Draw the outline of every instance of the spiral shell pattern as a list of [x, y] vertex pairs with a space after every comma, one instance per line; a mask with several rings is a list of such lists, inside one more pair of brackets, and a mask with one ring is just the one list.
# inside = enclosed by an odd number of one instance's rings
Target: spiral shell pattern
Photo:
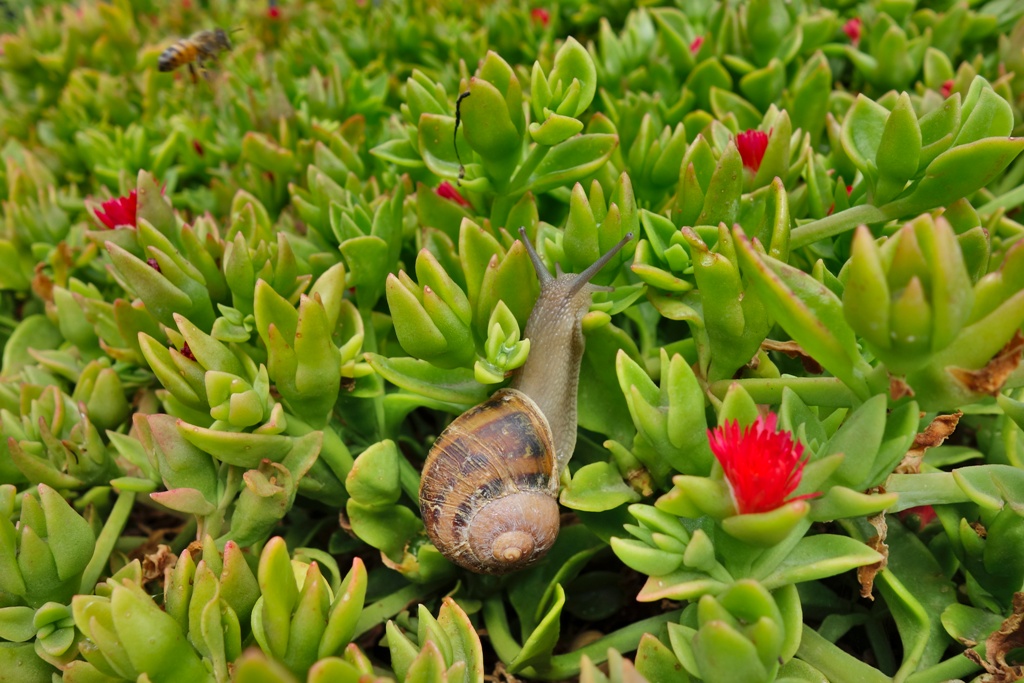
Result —
[[424, 466], [419, 495], [422, 517], [430, 539], [443, 554], [458, 565], [477, 573], [502, 574], [528, 566], [543, 556], [554, 542], [559, 530], [558, 481], [554, 475], [555, 451], [550, 427], [534, 401], [517, 389], [505, 389], [460, 416], [437, 438]]

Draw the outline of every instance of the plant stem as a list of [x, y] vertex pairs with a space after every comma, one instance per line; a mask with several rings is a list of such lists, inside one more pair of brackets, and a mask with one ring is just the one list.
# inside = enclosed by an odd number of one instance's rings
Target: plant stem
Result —
[[137, 494], [133, 491], [121, 491], [101, 532], [96, 542], [92, 556], [83, 573], [82, 579], [79, 590], [80, 594], [91, 594], [95, 587], [107, 564], [110, 554], [126, 525]]
[[1024, 184], [999, 196], [994, 198], [977, 209], [978, 214], [990, 214], [999, 209], [1010, 209], [1024, 204]]
[[537, 673], [537, 677], [546, 680], [560, 680], [572, 678], [579, 674], [583, 656], [587, 656], [595, 665], [605, 662], [608, 657], [608, 650], [613, 649], [620, 653], [629, 653], [637, 648], [643, 635], [647, 633], [655, 633], [666, 623], [678, 621], [683, 610], [673, 610], [632, 624], [605, 636], [596, 641], [574, 651], [552, 657], [551, 668]]
[[228, 508], [232, 505], [238, 493], [244, 485], [243, 470], [240, 466], [230, 465], [225, 465], [220, 468], [222, 488], [216, 510], [209, 515], [202, 518], [199, 538], [200, 540], [208, 535], [218, 540], [218, 548], [222, 550], [224, 545], [228, 540], [226, 536], [221, 537]]
[[891, 679], [873, 667], [846, 653], [805, 624], [802, 631], [801, 643], [797, 652], [798, 657], [823, 673], [831, 683], [891, 683]]
[[[352, 468], [354, 460], [348, 448], [331, 425], [326, 425], [322, 430], [323, 440], [319, 457], [338, 478], [341, 482], [345, 481], [347, 475]], [[286, 433], [292, 436], [303, 436], [316, 430], [293, 415], [288, 415]]]
[[[940, 683], [951, 680], [965, 680], [980, 669], [979, 665], [960, 654], [916, 673], [908, 677], [906, 683]], [[984, 645], [978, 645], [975, 650], [980, 652], [984, 651]]]
[[762, 378], [735, 379], [720, 380], [709, 384], [709, 390], [716, 398], [723, 399], [732, 383], [740, 384], [756, 403], [777, 404], [781, 402], [783, 389], [788, 388], [792, 390], [807, 404], [830, 407], [851, 407], [861, 404], [860, 398], [840, 380], [832, 377], [786, 377], [770, 379]]
[[823, 239], [848, 231], [862, 224], [878, 223], [888, 220], [888, 215], [879, 208], [868, 204], [853, 207], [795, 228], [790, 235], [790, 250], [806, 246]]
[[355, 631], [354, 638], [365, 633], [374, 627], [397, 614], [414, 602], [422, 602], [439, 587], [439, 584], [412, 584], [392, 593], [380, 600], [364, 607], [357, 622]]
[[907, 677], [916, 669], [924, 655], [927, 648], [931, 623], [926, 608], [907, 586], [891, 571], [881, 571], [876, 578], [878, 588], [893, 614], [901, 634], [904, 650], [901, 665], [893, 677], [894, 683], [904, 683]]
[[507, 196], [519, 196], [526, 191], [526, 184], [529, 178], [546, 156], [551, 148], [547, 146], [539, 144], [535, 145], [514, 175], [509, 184]]
[[404, 456], [399, 456], [399, 482], [402, 489], [414, 504], [418, 504], [419, 499], [420, 473]]
[[500, 596], [485, 599], [483, 606], [483, 614], [484, 622], [490, 642], [498, 656], [504, 662], [510, 662], [514, 660], [522, 648], [512, 635], [510, 631], [507, 616]]
[[[539, 670], [534, 667], [528, 667], [519, 673], [530, 678], [545, 680], [556, 680], [571, 679], [579, 674], [582, 657], [587, 656], [595, 665], [607, 661], [607, 653], [610, 647], [621, 653], [627, 653], [636, 649], [644, 633], [656, 633], [663, 624], [676, 621], [683, 610], [675, 610], [637, 622], [605, 636], [596, 641], [574, 651], [552, 657], [549, 665]], [[500, 596], [486, 599], [483, 607], [484, 621], [491, 644], [501, 660], [507, 662], [512, 661], [522, 649], [510, 632], [506, 613]]]
[[503, 194], [497, 197], [492, 207], [491, 214], [491, 221], [496, 226], [505, 226], [509, 211], [527, 190], [527, 184], [532, 174], [551, 148], [540, 144], [535, 144], [528, 155], [519, 167], [509, 182]]
[[[364, 334], [363, 351], [375, 353], [378, 351], [377, 345], [376, 330], [373, 319], [373, 312], [368, 308], [360, 308], [360, 315], [363, 322]], [[374, 415], [376, 419], [376, 423], [373, 432], [380, 438], [386, 438], [387, 435], [383, 433], [386, 423], [383, 402], [383, 397], [384, 393], [382, 390], [381, 393], [373, 398]], [[378, 379], [383, 390], [383, 381]]]
[[196, 539], [196, 533], [198, 529], [198, 518], [193, 515], [189, 515], [185, 521], [181, 530], [169, 544], [171, 549], [175, 554], [179, 554], [187, 548], [190, 543]]
[[522, 195], [520, 194], [504, 195], [497, 197], [492, 205], [491, 216], [491, 223], [495, 226], [505, 226], [510, 210]]

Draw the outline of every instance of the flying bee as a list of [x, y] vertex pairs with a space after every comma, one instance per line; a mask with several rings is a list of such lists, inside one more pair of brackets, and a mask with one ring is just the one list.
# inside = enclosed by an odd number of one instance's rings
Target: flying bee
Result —
[[[195, 64], [204, 70], [204, 61], [215, 60], [220, 52], [233, 49], [228, 36], [228, 32], [221, 28], [211, 30], [203, 30], [168, 47], [160, 56], [158, 60], [158, 69], [162, 72], [172, 71], [183, 65], [187, 64], [194, 81], [196, 80]], [[242, 29], [234, 29], [233, 32]]]

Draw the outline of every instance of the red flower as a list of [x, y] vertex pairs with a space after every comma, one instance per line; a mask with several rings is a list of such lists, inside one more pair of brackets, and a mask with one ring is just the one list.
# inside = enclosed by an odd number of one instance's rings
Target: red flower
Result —
[[693, 40], [689, 46], [690, 54], [697, 54], [702, 46], [704, 41], [705, 40], [703, 36], [699, 36]]
[[768, 143], [768, 135], [762, 131], [754, 130], [748, 130], [736, 136], [736, 145], [743, 161], [743, 165], [756, 173], [759, 169], [763, 159]]
[[146, 261], [149, 266], [158, 272], [162, 272], [161, 268], [158, 261], [154, 258], [150, 257]]
[[941, 87], [940, 91], [943, 97], [946, 98], [950, 97], [955, 82], [951, 79], [945, 81]]
[[98, 208], [94, 211], [97, 216], [110, 230], [122, 225], [126, 225], [136, 228], [137, 194], [136, 190], [132, 190], [128, 197], [121, 197], [101, 203], [102, 211]]
[[916, 520], [916, 529], [921, 530], [937, 517], [933, 507], [929, 505], [919, 506], [906, 509], [898, 513], [899, 519], [909, 525]]
[[848, 20], [844, 25], [842, 30], [848, 37], [854, 45], [859, 44], [862, 32], [862, 23], [861, 19], [856, 17]]
[[267, 14], [268, 18], [272, 20], [276, 20], [280, 19], [281, 15], [281, 11], [276, 0], [270, 0], [268, 9]]
[[801, 500], [818, 494], [808, 494], [786, 500], [799, 484], [807, 458], [803, 456], [803, 445], [794, 442], [790, 432], [776, 432], [776, 415], [772, 413], [765, 417], [761, 417], [741, 432], [737, 421], [728, 422], [714, 430], [709, 429], [708, 434], [711, 448], [722, 467], [736, 508], [742, 514], [766, 512], [773, 510], [792, 500]]
[[534, 21], [546, 27], [549, 23], [550, 19], [550, 14], [548, 10], [541, 8], [534, 8], [531, 12], [531, 16]]
[[465, 199], [448, 181], [443, 181], [436, 190], [437, 195], [443, 198], [455, 201], [461, 206], [467, 207], [470, 206], [470, 202]]

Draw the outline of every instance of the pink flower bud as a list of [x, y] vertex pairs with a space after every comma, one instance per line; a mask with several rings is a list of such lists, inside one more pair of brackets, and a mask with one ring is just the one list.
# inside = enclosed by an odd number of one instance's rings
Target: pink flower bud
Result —
[[848, 37], [854, 45], [858, 45], [861, 39], [862, 33], [862, 23], [861, 19], [856, 17], [848, 20], [844, 25], [842, 30]]
[[443, 198], [455, 201], [461, 206], [467, 207], [470, 206], [470, 202], [465, 199], [448, 181], [444, 181], [437, 187], [436, 191], [437, 195]]
[[748, 130], [736, 136], [736, 144], [742, 159], [744, 166], [756, 173], [759, 169], [763, 159], [768, 143], [768, 135], [762, 131], [754, 130]]

